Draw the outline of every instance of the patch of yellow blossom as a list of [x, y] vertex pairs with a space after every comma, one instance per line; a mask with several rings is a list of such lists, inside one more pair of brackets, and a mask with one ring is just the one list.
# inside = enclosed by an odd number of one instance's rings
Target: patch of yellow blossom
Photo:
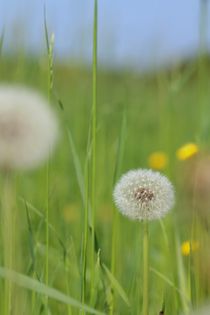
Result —
[[182, 243], [181, 247], [181, 251], [183, 256], [188, 256], [193, 252], [194, 252], [198, 251], [200, 246], [198, 241], [186, 241]]
[[154, 152], [151, 154], [150, 155], [148, 159], [148, 163], [150, 168], [158, 170], [162, 170], [165, 169], [168, 163], [168, 157], [165, 152], [160, 151], [156, 151], [158, 152]]
[[179, 160], [186, 160], [197, 154], [199, 150], [198, 146], [194, 143], [188, 143], [182, 146], [177, 150], [176, 155]]

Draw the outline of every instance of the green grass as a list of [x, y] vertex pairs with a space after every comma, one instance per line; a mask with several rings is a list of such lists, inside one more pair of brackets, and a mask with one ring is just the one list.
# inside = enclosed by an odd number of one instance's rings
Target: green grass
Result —
[[[97, 294], [94, 306], [106, 313], [113, 305], [115, 309], [114, 314], [139, 314], [142, 294], [142, 237], [139, 233], [141, 226], [118, 215], [112, 203], [112, 195], [113, 183], [122, 173], [131, 168], [146, 167], [149, 153], [160, 149], [165, 151], [170, 157], [169, 165], [165, 172], [175, 184], [177, 199], [176, 207], [164, 221], [164, 233], [158, 221], [150, 224], [150, 265], [157, 273], [150, 273], [150, 311], [156, 313], [161, 309], [163, 302], [168, 313], [177, 315], [183, 308], [183, 285], [188, 273], [188, 257], [180, 257], [180, 247], [175, 251], [177, 237], [182, 241], [191, 237], [191, 218], [190, 200], [184, 185], [183, 173], [191, 162], [177, 162], [175, 155], [176, 149], [185, 142], [197, 140], [204, 151], [209, 149], [208, 120], [205, 125], [197, 118], [202, 117], [201, 108], [199, 104], [200, 92], [196, 65], [189, 65], [184, 68], [155, 74], [150, 77], [142, 77], [136, 74], [123, 72], [113, 73], [98, 71], [98, 120], [97, 124], [96, 197], [95, 230], [100, 251], [97, 280]], [[79, 301], [84, 300], [88, 305], [90, 300], [91, 274], [91, 230], [84, 228], [87, 224], [86, 203], [88, 187], [86, 170], [88, 137], [90, 125], [91, 95], [91, 71], [55, 65], [54, 73], [56, 92], [63, 105], [62, 111], [55, 97], [52, 104], [60, 117], [61, 132], [59, 145], [50, 163], [49, 200], [49, 285], [65, 292]], [[22, 272], [32, 278], [45, 282], [45, 225], [46, 191], [45, 186], [46, 166], [36, 171], [17, 175], [17, 199], [21, 232], [23, 236], [24, 266]], [[19, 66], [18, 61], [3, 60], [1, 70], [2, 81], [19, 82], [31, 85], [43, 92], [47, 91], [43, 77], [47, 77], [47, 68], [44, 62], [26, 60], [18, 71], [18, 79], [16, 75]], [[194, 303], [199, 304], [209, 297], [209, 285], [201, 281], [197, 262], [192, 268], [198, 268], [192, 275], [192, 290], [196, 295]], [[49, 306], [52, 314], [78, 314], [74, 307], [69, 312], [66, 306], [50, 299]], [[129, 308], [102, 267], [103, 263], [111, 271], [119, 287], [123, 289], [130, 303]], [[33, 295], [34, 314], [39, 314], [44, 300], [36, 291]], [[81, 259], [84, 246], [86, 240], [86, 271]], [[207, 237], [205, 228], [200, 226], [201, 232], [198, 236], [199, 240]], [[32, 304], [32, 294], [26, 291], [29, 310]], [[28, 209], [31, 225], [27, 221], [25, 201], [31, 205]], [[82, 282], [86, 282], [85, 297], [81, 297]], [[207, 100], [210, 92], [206, 89], [202, 99]], [[64, 211], [67, 206], [70, 218], [65, 218]], [[193, 261], [199, 259], [200, 252], [194, 254]], [[126, 114], [126, 127], [122, 127], [122, 121]], [[184, 80], [191, 69], [194, 69], [190, 77]], [[112, 229], [117, 214], [117, 227]], [[66, 126], [71, 132], [70, 143]], [[118, 236], [112, 239], [115, 228]], [[180, 271], [180, 260], [184, 270]]]
[[[72, 315], [94, 313], [88, 306], [105, 314], [128, 315], [142, 315], [143, 295], [143, 225], [129, 220], [119, 215], [113, 204], [112, 195], [113, 186], [121, 174], [128, 170], [148, 166], [148, 156], [152, 151], [163, 150], [169, 157], [169, 163], [164, 172], [176, 186], [176, 207], [162, 222], [156, 221], [149, 224], [149, 314], [158, 314], [164, 306], [166, 315], [188, 314], [190, 309], [200, 305], [210, 298], [210, 275], [209, 270], [210, 254], [208, 249], [209, 229], [208, 198], [200, 203], [199, 190], [190, 193], [189, 186], [196, 159], [181, 162], [176, 159], [176, 150], [183, 144], [190, 141], [196, 142], [207, 157], [210, 150], [210, 117], [208, 77], [209, 62], [206, 58], [152, 74], [143, 75], [130, 71], [106, 71], [99, 68], [97, 74], [96, 23], [94, 30], [94, 47], [93, 70], [76, 67], [66, 64], [53, 63], [53, 48], [48, 41], [48, 55], [35, 59], [30, 59], [22, 52], [15, 58], [1, 57], [0, 64], [1, 81], [26, 84], [39, 90], [49, 98], [60, 120], [60, 140], [55, 153], [52, 157], [46, 171], [46, 165], [33, 172], [17, 173], [15, 179], [17, 212], [19, 225], [14, 230], [21, 242], [22, 267], [14, 272], [3, 268], [3, 250], [0, 251], [0, 296], [4, 295], [4, 279], [13, 283], [15, 292], [21, 290], [21, 299], [12, 302], [24, 311], [21, 315], [56, 314]], [[199, 250], [186, 257], [181, 254], [181, 243], [185, 240], [190, 240], [192, 236], [201, 243]], [[1, 212], [5, 206], [4, 191], [4, 177], [1, 176]], [[5, 247], [5, 239], [1, 234], [1, 249]], [[4, 314], [4, 303], [0, 303], [0, 314]]]

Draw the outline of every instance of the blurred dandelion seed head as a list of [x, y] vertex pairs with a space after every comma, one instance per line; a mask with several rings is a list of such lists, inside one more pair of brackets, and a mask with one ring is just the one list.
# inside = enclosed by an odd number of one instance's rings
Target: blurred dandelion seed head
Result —
[[168, 157], [165, 153], [161, 151], [156, 151], [158, 152], [154, 152], [151, 154], [150, 155], [148, 159], [148, 165], [153, 169], [157, 170], [161, 170], [165, 169], [168, 163]]
[[54, 114], [46, 100], [36, 92], [30, 89], [20, 86], [1, 85], [0, 88], [0, 168], [9, 170], [18, 169], [22, 169], [22, 170], [36, 167], [43, 161], [48, 158], [56, 142], [58, 133], [58, 127], [56, 118]]
[[184, 145], [177, 150], [176, 155], [178, 159], [183, 161], [188, 159], [192, 157], [198, 153], [199, 151], [199, 150], [198, 146], [194, 143], [188, 143]]
[[152, 220], [157, 219], [162, 217], [173, 207], [174, 203], [174, 190], [172, 185], [169, 180], [158, 172], [155, 172], [151, 170], [143, 169], [136, 170], [132, 170], [123, 175], [119, 181], [116, 185], [113, 194], [114, 200], [117, 207], [122, 214], [134, 220]]

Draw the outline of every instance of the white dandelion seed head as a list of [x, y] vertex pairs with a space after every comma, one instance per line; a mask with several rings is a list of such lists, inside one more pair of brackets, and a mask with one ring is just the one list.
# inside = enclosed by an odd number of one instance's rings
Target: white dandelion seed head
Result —
[[113, 194], [114, 200], [117, 207], [122, 214], [134, 220], [152, 220], [157, 219], [162, 217], [173, 207], [174, 203], [174, 190], [172, 185], [169, 180], [158, 172], [146, 169], [140, 169], [136, 170], [132, 170], [123, 175], [119, 181], [116, 185]]
[[19, 86], [0, 85], [0, 168], [8, 170], [17, 169], [21, 169], [21, 170], [33, 168], [39, 165], [43, 161], [48, 158], [56, 142], [58, 133], [58, 126], [56, 118], [47, 101], [40, 95], [31, 89]]

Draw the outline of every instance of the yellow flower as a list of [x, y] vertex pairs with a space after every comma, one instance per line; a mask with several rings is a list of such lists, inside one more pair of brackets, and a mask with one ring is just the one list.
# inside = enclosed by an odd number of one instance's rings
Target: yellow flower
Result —
[[197, 154], [199, 150], [197, 145], [193, 143], [188, 143], [184, 145], [177, 150], [176, 155], [179, 160], [186, 160], [190, 158], [196, 154]]
[[149, 156], [148, 161], [149, 166], [153, 169], [160, 170], [164, 169], [167, 166], [168, 162], [168, 157], [165, 153], [161, 151], [156, 151], [158, 152], [154, 152]]
[[199, 248], [199, 242], [197, 241], [186, 241], [182, 243], [181, 247], [181, 251], [183, 256], [189, 256], [191, 252], [194, 252], [198, 250]]
[[181, 247], [182, 255], [184, 256], [188, 256], [190, 253], [190, 242], [188, 241], [186, 241], [182, 243]]

